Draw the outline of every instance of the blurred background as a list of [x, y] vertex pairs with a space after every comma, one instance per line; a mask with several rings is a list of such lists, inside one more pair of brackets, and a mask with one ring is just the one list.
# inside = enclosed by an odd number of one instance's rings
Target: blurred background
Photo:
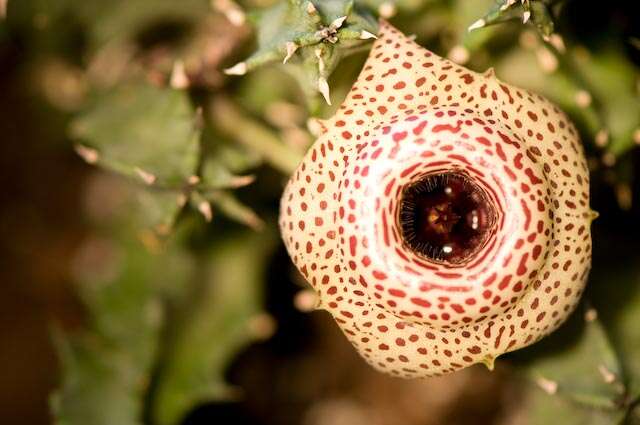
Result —
[[[499, 1], [481, 0], [314, 1], [323, 22], [307, 22], [299, 14], [304, 2], [205, 0], [0, 0], [0, 421], [4, 424], [160, 425], [217, 423], [338, 425], [525, 424], [640, 424], [640, 224], [638, 168], [640, 136], [640, 17], [632, 0]], [[313, 312], [313, 295], [292, 266], [280, 240], [276, 224], [279, 196], [288, 177], [313, 139], [313, 117], [329, 117], [356, 78], [371, 43], [342, 34], [325, 54], [326, 71], [318, 70], [318, 57], [303, 46], [285, 67], [274, 46], [297, 31], [310, 39], [318, 25], [327, 25], [344, 10], [358, 30], [374, 32], [380, 15], [430, 49], [480, 72], [493, 66], [501, 79], [549, 96], [571, 115], [580, 130], [592, 170], [592, 207], [601, 214], [593, 225], [594, 265], [584, 303], [561, 330], [534, 346], [500, 358], [493, 373], [478, 365], [446, 377], [412, 381], [389, 378], [367, 367], [325, 312]], [[318, 77], [329, 79], [333, 109], [316, 90]], [[227, 76], [222, 71], [247, 58], [247, 76]], [[491, 25], [468, 33], [467, 28], [480, 18]]]

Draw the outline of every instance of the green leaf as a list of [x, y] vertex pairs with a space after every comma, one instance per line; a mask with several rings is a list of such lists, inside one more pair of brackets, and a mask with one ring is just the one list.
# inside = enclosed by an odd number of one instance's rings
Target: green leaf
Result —
[[137, 187], [135, 193], [135, 198], [133, 207], [131, 211], [132, 217], [136, 220], [139, 227], [151, 229], [160, 236], [167, 236], [173, 228], [179, 211], [184, 203], [186, 195], [168, 190], [156, 190]]
[[283, 0], [253, 16], [257, 34], [258, 50], [244, 61], [226, 71], [231, 74], [242, 75], [260, 66], [279, 61], [288, 64], [284, 69], [289, 72], [297, 79], [311, 106], [317, 106], [317, 98], [319, 93], [331, 104], [328, 84], [327, 80], [342, 58], [356, 52], [373, 37], [377, 27], [372, 15], [364, 8], [354, 7], [354, 0], [311, 1], [307, 0]]
[[181, 252], [173, 250], [154, 255], [139, 242], [129, 237], [97, 238], [84, 245], [82, 253], [86, 258], [77, 265], [78, 291], [88, 310], [89, 322], [84, 331], [66, 336], [59, 334], [56, 339], [62, 370], [62, 384], [52, 397], [52, 406], [57, 425], [136, 425], [142, 423], [145, 396], [154, 362], [164, 313], [161, 301], [163, 292], [170, 287], [180, 287], [190, 267], [188, 260]]
[[457, 0], [453, 3], [451, 17], [456, 35], [461, 38], [463, 44], [471, 53], [486, 45], [498, 32], [499, 27], [492, 27], [477, 31], [467, 31], [471, 21], [480, 14], [482, 10], [487, 10], [492, 2], [492, 0], [479, 0], [470, 2], [463, 0]]
[[139, 192], [138, 200], [141, 222], [161, 233], [167, 233], [171, 228], [177, 214], [184, 202], [180, 202], [180, 194], [187, 185], [188, 179], [196, 173], [200, 154], [200, 133], [197, 115], [184, 91], [159, 88], [140, 83], [130, 83], [97, 95], [91, 104], [71, 123], [71, 132], [74, 138], [83, 141], [76, 149], [87, 161], [133, 179], [154, 190]]
[[196, 114], [185, 91], [154, 87], [141, 83], [122, 84], [110, 91], [98, 94], [92, 104], [71, 123], [71, 132], [73, 137], [83, 141], [83, 144], [96, 151], [98, 165], [148, 184], [167, 185], [182, 185], [196, 170], [199, 152], [200, 131], [198, 127]]
[[153, 401], [153, 415], [157, 424], [162, 425], [177, 424], [189, 410], [199, 403], [231, 397], [233, 393], [225, 382], [224, 373], [231, 359], [244, 347], [256, 338], [251, 326], [256, 317], [261, 317], [264, 273], [268, 258], [274, 246], [274, 235], [266, 233], [260, 234], [244, 231], [220, 238], [214, 248], [200, 259], [200, 272], [196, 290], [191, 295], [179, 308], [180, 315], [173, 320], [172, 332], [166, 344], [167, 348]]
[[596, 311], [592, 309], [583, 315], [589, 319], [583, 321], [580, 312], [575, 313], [568, 324], [556, 334], [531, 349], [531, 354], [537, 354], [526, 366], [527, 373], [539, 386], [556, 395], [588, 406], [615, 409], [625, 392], [623, 372], [614, 350], [601, 324], [598, 320]]
[[248, 175], [241, 175], [255, 168], [260, 165], [261, 159], [259, 155], [244, 148], [224, 141], [219, 139], [205, 138], [205, 144], [207, 151], [203, 156], [202, 163], [200, 170], [201, 184], [197, 185], [204, 190], [214, 189], [235, 188], [250, 184], [253, 180], [252, 176]]
[[209, 116], [214, 126], [246, 149], [258, 154], [268, 163], [285, 174], [289, 175], [293, 173], [301, 162], [301, 154], [286, 146], [270, 128], [250, 116], [233, 102], [223, 97], [217, 97], [211, 104], [211, 109]]
[[138, 365], [119, 350], [92, 340], [91, 338], [81, 339], [58, 336], [56, 345], [63, 373], [63, 385], [50, 397], [56, 425], [110, 425], [114, 424], [127, 425], [141, 425], [143, 392], [145, 387], [146, 372], [143, 365]]
[[231, 219], [254, 229], [255, 230], [260, 230], [264, 227], [262, 221], [251, 208], [243, 204], [229, 191], [215, 191], [206, 194], [207, 198], [226, 216]]
[[529, 22], [533, 24], [540, 34], [546, 37], [551, 35], [554, 31], [554, 22], [550, 7], [552, 0], [528, 0], [524, 1], [516, 0], [496, 0], [483, 17], [470, 26], [473, 29], [515, 20], [520, 20], [524, 23]]
[[[605, 126], [604, 130], [608, 132], [610, 141], [606, 148], [615, 155], [620, 155], [634, 147], [634, 132], [640, 129], [640, 93], [637, 87], [637, 82], [640, 77], [640, 72], [627, 58], [627, 54], [617, 46], [609, 45], [590, 53], [588, 57], [574, 55], [576, 64], [583, 74], [593, 93], [594, 97], [599, 100]], [[615, 74], [615, 78], [610, 77]]]
[[530, 425], [546, 425], [556, 423], [564, 425], [614, 425], [622, 423], [625, 416], [625, 412], [621, 411], [591, 408], [577, 404], [563, 398], [549, 395], [539, 390], [534, 389], [529, 392], [526, 402], [527, 422]]
[[613, 342], [619, 353], [628, 381], [628, 401], [640, 399], [640, 325], [640, 279], [640, 268], [637, 261], [630, 258], [609, 266], [617, 273], [596, 272], [592, 277], [592, 285], [595, 295], [594, 300], [602, 300], [602, 319], [605, 324]]

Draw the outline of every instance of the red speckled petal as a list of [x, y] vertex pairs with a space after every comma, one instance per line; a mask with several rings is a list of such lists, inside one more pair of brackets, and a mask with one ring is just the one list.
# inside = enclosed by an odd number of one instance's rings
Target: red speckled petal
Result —
[[[287, 185], [282, 201], [280, 223], [285, 243], [296, 266], [318, 293], [322, 308], [328, 310], [363, 357], [377, 369], [405, 378], [438, 375], [481, 362], [491, 365], [498, 355], [531, 344], [556, 329], [573, 310], [584, 287], [590, 264], [591, 250], [588, 175], [585, 159], [576, 131], [563, 113], [545, 99], [500, 81], [491, 74], [477, 74], [427, 51], [382, 21], [379, 36], [356, 83], [336, 115], [322, 124], [325, 129]], [[402, 239], [398, 219], [402, 189], [428, 175], [448, 172], [462, 173], [482, 189], [496, 210], [496, 222], [486, 242], [469, 260], [457, 265], [431, 261], [412, 251]]]

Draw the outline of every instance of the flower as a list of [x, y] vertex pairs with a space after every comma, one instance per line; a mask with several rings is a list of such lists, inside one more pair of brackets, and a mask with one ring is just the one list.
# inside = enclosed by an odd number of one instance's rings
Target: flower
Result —
[[563, 113], [544, 98], [500, 81], [490, 71], [481, 76], [423, 49], [387, 23], [381, 22], [378, 37], [359, 77], [335, 116], [323, 123], [323, 132], [290, 180], [282, 197], [280, 224], [284, 241], [296, 266], [318, 294], [320, 307], [329, 311], [352, 344], [373, 367], [397, 376], [416, 377], [439, 375], [481, 362], [491, 366], [498, 355], [529, 345], [555, 330], [574, 309], [585, 286], [591, 260], [590, 223], [594, 216], [589, 206], [589, 178], [585, 158], [576, 130]]

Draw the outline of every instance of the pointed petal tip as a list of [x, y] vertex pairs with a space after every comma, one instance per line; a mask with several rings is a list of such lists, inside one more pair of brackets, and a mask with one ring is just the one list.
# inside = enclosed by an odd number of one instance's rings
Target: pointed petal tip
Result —
[[495, 363], [496, 357], [495, 357], [491, 355], [487, 355], [482, 361], [482, 363], [486, 366], [489, 371], [493, 371], [495, 367]]

